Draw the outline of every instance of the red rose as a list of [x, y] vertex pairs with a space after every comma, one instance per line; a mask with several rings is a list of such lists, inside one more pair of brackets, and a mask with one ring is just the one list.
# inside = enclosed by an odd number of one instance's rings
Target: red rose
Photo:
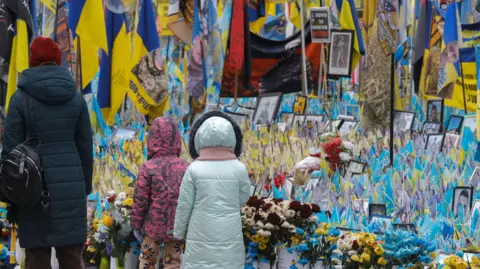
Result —
[[246, 204], [251, 207], [253, 207], [258, 210], [258, 209], [262, 208], [261, 207], [264, 203], [264, 201], [259, 199], [255, 196], [251, 196], [253, 197], [250, 197]]
[[116, 199], [117, 196], [115, 195], [110, 196], [108, 199], [107, 197], [107, 201], [110, 203], [113, 203]]
[[259, 221], [263, 221], [263, 219], [259, 214], [255, 214], [253, 220], [254, 218], [255, 223]]
[[319, 213], [321, 211], [319, 206], [316, 204], [311, 204], [312, 212], [315, 213]]
[[294, 201], [290, 202], [289, 208], [295, 211], [300, 211], [302, 208], [302, 204], [298, 201]]
[[359, 249], [359, 245], [357, 241], [358, 240], [354, 240], [352, 244], [352, 249], [354, 250], [358, 250]]
[[275, 213], [270, 213], [267, 218], [267, 222], [271, 223], [271, 224], [279, 226], [278, 225], [280, 224], [281, 220], [281, 218]]
[[260, 208], [264, 211], [265, 212], [273, 206], [272, 204], [267, 203], [265, 204]]
[[268, 191], [271, 190], [271, 185], [270, 184], [266, 184], [264, 187], [264, 189]]
[[309, 204], [304, 204], [302, 207], [301, 211], [300, 213], [301, 217], [306, 218], [310, 218], [308, 217], [312, 216], [312, 209]]

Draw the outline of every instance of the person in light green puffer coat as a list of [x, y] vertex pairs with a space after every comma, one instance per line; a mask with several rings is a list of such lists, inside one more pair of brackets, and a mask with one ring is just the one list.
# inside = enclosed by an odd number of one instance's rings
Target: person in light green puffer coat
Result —
[[237, 160], [241, 153], [243, 137], [240, 128], [230, 116], [218, 111], [213, 111], [203, 115], [194, 123], [190, 135], [189, 148], [190, 154], [195, 161], [189, 166], [182, 181], [176, 214], [174, 229], [174, 238], [179, 239], [186, 239], [186, 245], [184, 257], [185, 269], [243, 269], [245, 261], [245, 248], [243, 239], [240, 209], [249, 197], [251, 188], [247, 170], [244, 164]]

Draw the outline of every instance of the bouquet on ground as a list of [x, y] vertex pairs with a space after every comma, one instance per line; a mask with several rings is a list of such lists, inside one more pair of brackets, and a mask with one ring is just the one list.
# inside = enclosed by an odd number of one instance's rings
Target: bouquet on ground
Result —
[[107, 199], [106, 212], [103, 220], [103, 224], [107, 229], [107, 237], [108, 239], [106, 243], [107, 247], [107, 255], [116, 258], [118, 267], [123, 268], [124, 266], [126, 253], [131, 249], [131, 243], [135, 241], [130, 223], [130, 213], [133, 203], [133, 199], [128, 197], [123, 191], [117, 195], [111, 190]]
[[341, 261], [337, 258], [332, 258], [333, 251], [336, 247], [336, 243], [340, 234], [340, 231], [332, 227], [326, 223], [320, 223], [314, 233], [309, 236], [306, 236], [304, 240], [299, 244], [295, 248], [299, 258], [297, 263], [301, 265], [306, 265], [308, 264], [313, 265], [317, 263], [323, 264], [325, 268], [331, 268], [335, 265], [339, 265]]
[[344, 268], [382, 268], [386, 266], [388, 262], [384, 257], [384, 250], [379, 240], [378, 242], [376, 235], [370, 233], [360, 232], [358, 233], [350, 233], [340, 236], [337, 242], [337, 248], [333, 251], [332, 258], [336, 263], [341, 263]]
[[333, 172], [334, 171], [341, 166], [348, 164], [352, 157], [354, 146], [351, 142], [344, 141], [339, 137], [335, 136], [332, 134], [327, 133], [321, 136], [321, 144], [320, 146], [324, 153], [325, 158], [330, 164]]
[[431, 243], [425, 240], [419, 238], [416, 234], [403, 230], [397, 230], [393, 231], [387, 231], [383, 238], [384, 243], [383, 246], [385, 252], [384, 256], [388, 262], [394, 265], [411, 268], [423, 268], [431, 262], [431, 255], [435, 250], [435, 246]]
[[250, 263], [262, 260], [273, 265], [277, 258], [276, 247], [284, 245], [291, 246], [292, 242], [297, 244], [303, 241], [308, 234], [312, 234], [315, 231], [317, 218], [312, 214], [317, 213], [321, 210], [317, 205], [279, 199], [265, 198], [259, 198], [253, 195], [242, 209], [242, 221], [246, 244], [248, 247], [248, 258]]

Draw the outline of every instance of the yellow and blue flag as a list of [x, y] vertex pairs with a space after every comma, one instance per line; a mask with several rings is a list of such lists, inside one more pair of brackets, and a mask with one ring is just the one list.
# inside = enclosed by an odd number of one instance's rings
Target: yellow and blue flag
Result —
[[22, 1], [12, 0], [3, 0], [4, 8], [7, 12], [11, 14], [11, 18], [15, 18], [15, 21], [12, 20], [7, 28], [7, 36], [13, 34], [11, 44], [10, 59], [9, 64], [8, 79], [5, 109], [5, 113], [7, 114], [10, 100], [16, 90], [17, 84], [17, 75], [29, 67], [29, 41], [32, 36], [32, 21], [29, 8], [22, 3]]
[[[152, 5], [152, 1], [143, 0], [139, 12], [138, 25], [134, 33], [134, 43], [132, 64], [131, 67], [133, 67], [140, 63], [141, 59], [150, 52], [154, 51], [160, 47], [160, 43], [156, 25], [156, 20], [154, 10]], [[154, 118], [163, 114], [163, 110], [168, 99], [167, 97], [162, 100], [156, 101], [149, 95], [137, 76], [133, 72], [129, 72], [129, 86], [128, 95], [132, 100], [136, 106], [137, 110], [144, 115], [149, 115]]]
[[113, 123], [116, 115], [123, 102], [129, 87], [129, 79], [131, 67], [130, 57], [131, 49], [131, 41], [128, 29], [126, 17], [126, 13], [116, 13], [107, 8], [106, 17], [106, 21], [108, 48], [109, 54], [103, 52], [101, 62], [97, 97], [100, 108], [105, 119], [108, 124]]
[[71, 30], [75, 46], [75, 52], [80, 45], [81, 80], [82, 89], [86, 89], [98, 71], [99, 66], [98, 55], [99, 57], [98, 49], [101, 48], [108, 54], [108, 49], [105, 24], [103, 23], [97, 23], [105, 21], [103, 5], [102, 0], [71, 0], [70, 2], [68, 18], [68, 25]]
[[459, 48], [462, 47], [461, 25], [459, 15], [458, 17], [457, 4], [454, 0], [447, 8], [445, 14], [442, 48], [440, 59], [440, 64], [437, 87], [438, 92], [447, 91], [452, 91], [456, 81], [460, 74], [460, 53]]
[[365, 53], [365, 49], [363, 41], [362, 32], [359, 24], [355, 6], [354, 2], [351, 0], [337, 0], [337, 6], [340, 11], [339, 20], [340, 26], [340, 30], [346, 29], [347, 30], [354, 30], [354, 43], [352, 55], [352, 72], [353, 72], [360, 60], [361, 56]]

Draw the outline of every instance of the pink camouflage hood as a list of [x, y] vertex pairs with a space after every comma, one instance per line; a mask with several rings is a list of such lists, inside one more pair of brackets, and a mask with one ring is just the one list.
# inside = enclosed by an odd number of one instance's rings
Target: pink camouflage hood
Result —
[[170, 118], [160, 117], [155, 119], [150, 128], [147, 144], [148, 159], [157, 158], [155, 157], [173, 156], [179, 157], [181, 153], [181, 138], [177, 123], [174, 119]]

